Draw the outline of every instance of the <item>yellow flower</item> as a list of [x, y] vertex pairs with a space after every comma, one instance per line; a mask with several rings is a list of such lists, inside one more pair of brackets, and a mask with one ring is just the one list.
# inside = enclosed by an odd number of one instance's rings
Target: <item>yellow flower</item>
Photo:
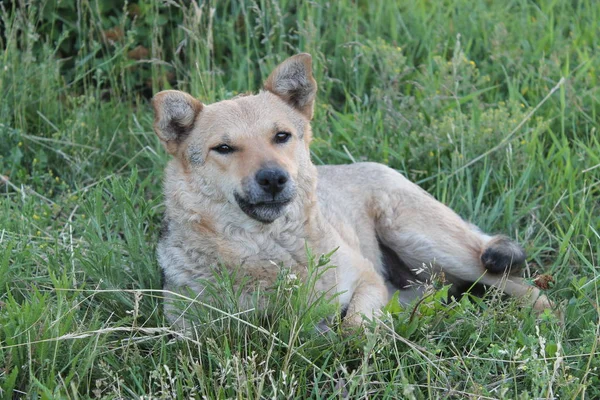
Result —
[[34, 214], [33, 217], [34, 220], [40, 220], [40, 217], [36, 214]]

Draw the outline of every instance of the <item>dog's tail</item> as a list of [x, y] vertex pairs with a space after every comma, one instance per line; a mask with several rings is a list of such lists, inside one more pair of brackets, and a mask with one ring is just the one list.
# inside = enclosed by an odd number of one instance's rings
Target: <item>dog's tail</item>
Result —
[[504, 236], [494, 236], [488, 241], [483, 249], [481, 256], [481, 260], [484, 267], [491, 273], [506, 273], [518, 271], [523, 267], [526, 257], [524, 249], [516, 243]]

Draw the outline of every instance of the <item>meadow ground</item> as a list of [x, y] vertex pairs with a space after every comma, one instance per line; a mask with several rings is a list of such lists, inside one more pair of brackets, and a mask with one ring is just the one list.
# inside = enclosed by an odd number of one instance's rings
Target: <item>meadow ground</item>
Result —
[[[600, 3], [594, 0], [424, 1], [220, 1], [197, 5], [176, 1], [80, 1], [0, 2], [0, 397], [5, 398], [355, 398], [544, 398], [599, 399], [600, 159]], [[317, 334], [313, 326], [331, 306], [321, 302], [308, 308], [303, 300], [308, 288], [285, 280], [270, 296], [271, 311], [236, 310], [226, 278], [215, 291], [219, 294], [198, 318], [202, 327], [197, 338], [175, 340], [161, 312], [160, 277], [154, 253], [162, 213], [161, 176], [167, 157], [152, 130], [151, 94], [167, 87], [186, 90], [208, 103], [249, 90], [257, 91], [270, 70], [287, 56], [302, 51], [312, 53], [319, 90], [314, 124], [313, 160], [318, 164], [367, 160], [388, 163], [486, 231], [505, 233], [522, 243], [529, 254], [526, 275], [548, 272], [556, 279], [547, 292], [565, 314], [563, 324], [550, 312], [537, 317], [515, 299], [503, 299], [493, 291], [482, 299], [470, 296], [445, 301], [445, 287], [434, 281], [428, 298], [404, 308], [390, 305], [383, 321], [357, 334]], [[328, 260], [315, 254], [315, 266]]]

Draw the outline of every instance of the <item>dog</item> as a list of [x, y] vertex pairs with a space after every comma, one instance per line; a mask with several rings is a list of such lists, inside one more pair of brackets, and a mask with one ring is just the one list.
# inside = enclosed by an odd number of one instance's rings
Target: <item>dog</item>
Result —
[[241, 271], [247, 286], [242, 291], [244, 299], [255, 286], [269, 287], [274, 284], [283, 265], [301, 279], [307, 276], [307, 246], [316, 254], [325, 254], [337, 249], [331, 256], [332, 267], [321, 274], [315, 285], [316, 292], [330, 294], [342, 307], [345, 325], [355, 326], [375, 317], [398, 290], [400, 301], [407, 303], [423, 295], [421, 286], [410, 283], [430, 279], [432, 273], [443, 272], [446, 280], [457, 287], [475, 282], [497, 288], [509, 295], [521, 297], [538, 311], [551, 307], [551, 303], [539, 290], [513, 274], [525, 263], [524, 249], [504, 236], [490, 236], [468, 222], [396, 171], [384, 165], [370, 162], [316, 167], [311, 161], [309, 147], [312, 138], [311, 125], [317, 86], [312, 74], [312, 57], [304, 53], [288, 58], [275, 68], [258, 94], [240, 96], [206, 105], [185, 92], [168, 90], [157, 93], [151, 102], [155, 112], [154, 131], [172, 158], [165, 169], [164, 183], [165, 219], [156, 255], [164, 276], [165, 313], [171, 322], [181, 321], [181, 312], [173, 304], [178, 295], [192, 293], [202, 299], [208, 281], [214, 278], [214, 267]]

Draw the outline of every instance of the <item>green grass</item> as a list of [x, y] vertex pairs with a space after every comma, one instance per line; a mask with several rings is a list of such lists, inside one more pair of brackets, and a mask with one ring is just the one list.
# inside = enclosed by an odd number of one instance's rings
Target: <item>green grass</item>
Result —
[[[85, 0], [77, 2], [2, 3], [0, 30], [0, 334], [0, 398], [342, 398], [346, 392], [351, 398], [549, 398], [600, 399], [599, 299], [600, 261], [600, 5], [596, 0], [424, 1], [221, 1], [197, 7], [153, 0], [133, 8], [118, 1]], [[196, 338], [179, 338], [164, 321], [161, 306], [160, 275], [154, 255], [162, 211], [161, 176], [167, 158], [152, 130], [151, 93], [168, 88], [186, 90], [208, 103], [248, 90], [256, 91], [275, 64], [300, 51], [312, 52], [319, 91], [314, 123], [313, 161], [318, 164], [367, 160], [383, 162], [397, 169], [486, 231], [506, 233], [524, 245], [529, 255], [527, 274], [549, 272], [556, 280], [548, 294], [564, 313], [563, 325], [552, 313], [537, 317], [513, 299], [498, 302], [499, 294], [445, 301], [445, 288], [405, 309], [389, 308], [393, 313], [366, 332], [317, 334], [313, 326], [330, 307], [322, 302], [306, 308], [306, 286], [284, 280], [270, 297], [270, 310], [234, 310], [225, 275], [214, 299], [197, 317], [202, 326]], [[144, 60], [133, 60], [128, 53], [140, 44], [150, 49]], [[109, 41], [105, 32], [119, 26], [123, 35]]]

